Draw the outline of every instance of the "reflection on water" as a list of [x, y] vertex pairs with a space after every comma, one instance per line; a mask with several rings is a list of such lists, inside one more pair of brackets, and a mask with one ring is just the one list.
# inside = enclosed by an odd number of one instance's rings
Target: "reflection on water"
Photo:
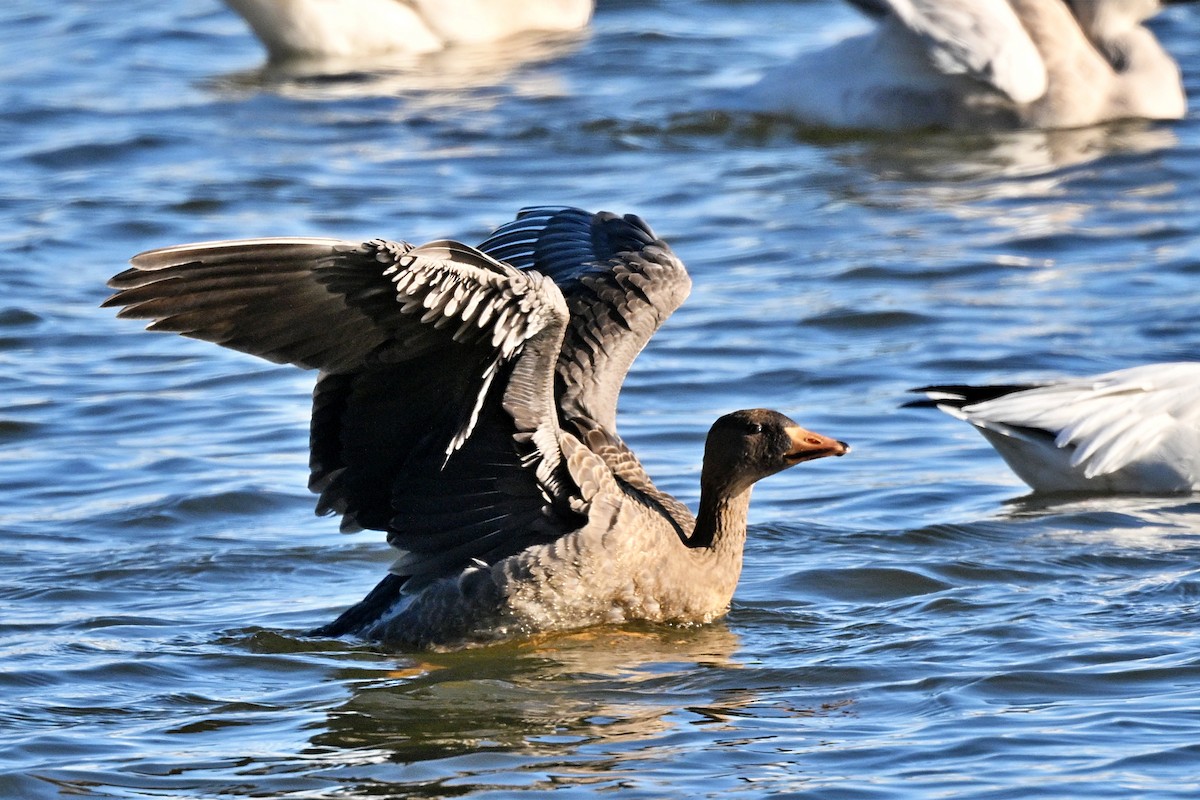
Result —
[[1200, 543], [1200, 502], [1176, 495], [1158, 496], [1124, 496], [1116, 497], [1040, 494], [1030, 494], [1004, 502], [1006, 514], [1016, 520], [1027, 519], [1052, 518], [1054, 522], [1054, 536], [1106, 546], [1117, 544], [1123, 547], [1169, 551], [1194, 548]]
[[863, 148], [859, 166], [889, 180], [929, 182], [934, 186], [952, 189], [967, 181], [980, 180], [997, 189], [1027, 186], [1031, 196], [1043, 196], [1048, 185], [1035, 181], [1013, 181], [1014, 178], [1035, 177], [1052, 178], [1058, 169], [1080, 165], [1111, 156], [1132, 156], [1168, 150], [1178, 143], [1177, 135], [1171, 127], [1158, 123], [1133, 121], [1099, 128], [1045, 131], [1026, 131], [965, 135], [931, 134], [944, 147], [930, 149], [930, 136], [894, 137], [884, 141], [874, 137], [865, 141], [878, 142], [879, 146]]
[[[406, 796], [441, 796], [453, 786], [462, 791], [498, 786], [543, 789], [573, 785], [614, 790], [642, 785], [650, 774], [673, 762], [683, 775], [697, 768], [712, 770], [715, 782], [752, 780], [763, 773], [762, 764], [746, 771], [739, 763], [738, 750], [750, 742], [741, 729], [742, 721], [762, 717], [802, 727], [824, 717], [848, 714], [847, 700], [809, 706], [775, 697], [764, 703], [757, 682], [770, 694], [779, 676], [747, 673], [735, 653], [740, 641], [723, 624], [699, 628], [653, 628], [599, 629], [457, 654], [440, 654], [398, 664], [386, 676], [350, 667], [338, 679], [353, 690], [350, 698], [330, 711], [326, 729], [312, 737], [310, 753], [318, 759], [334, 755], [352, 778], [341, 780], [363, 793], [404, 790]], [[708, 742], [709, 756], [696, 753], [693, 742]]]
[[[353, 763], [402, 765], [404, 769], [380, 768], [368, 773], [381, 781], [402, 781], [417, 792], [421, 774], [456, 775], [455, 782], [489, 782], [513, 765], [506, 754], [534, 760], [525, 770], [556, 770], [555, 783], [618, 783], [630, 764], [614, 769], [616, 760], [636, 759], [639, 751], [669, 747], [672, 736], [686, 736], [686, 726], [720, 726], [755, 701], [755, 691], [738, 685], [738, 637], [722, 624], [692, 628], [637, 627], [596, 629], [466, 652], [397, 658], [393, 668], [384, 673], [349, 667], [337, 680], [351, 688], [351, 697], [330, 711], [325, 729], [311, 738], [314, 748], [326, 748]], [[434, 772], [420, 765], [432, 761], [442, 762]], [[546, 784], [547, 779], [529, 776], [532, 784]], [[612, 757], [596, 760], [597, 749]]]
[[528, 34], [497, 43], [459, 45], [444, 51], [420, 55], [398, 53], [360, 58], [295, 58], [211, 79], [215, 87], [241, 91], [267, 92], [292, 99], [330, 101], [377, 97], [405, 97], [418, 108], [439, 98], [448, 104], [464, 101], [460, 93], [494, 88], [507, 95], [556, 96], [568, 91], [562, 76], [536, 67], [568, 56], [582, 46], [586, 33], [572, 34]]
[[[4, 63], [10, 91], [0, 123], [0, 282], [0, 485], [0, 717], [0, 798], [499, 797], [564, 788], [590, 796], [930, 800], [1195, 799], [1200, 717], [1200, 509], [1192, 498], [1032, 498], [978, 434], [948, 417], [897, 407], [921, 384], [1020, 380], [1200, 356], [1194, 294], [1200, 259], [1200, 119], [1045, 133], [860, 137], [815, 133], [778, 121], [697, 114], [704, 91], [761, 73], [852, 12], [841, 0], [602, 3], [588, 32], [493, 50], [460, 48], [415, 62], [261, 67], [262, 48], [219, 1], [50, 4], [0, 3], [0, 27], [20, 56]], [[311, 517], [305, 446], [312, 377], [184, 339], [149, 334], [97, 307], [130, 254], [169, 243], [241, 236], [306, 235], [480, 238], [526, 203], [567, 203], [643, 214], [689, 265], [694, 293], [637, 360], [621, 400], [621, 429], [661, 486], [694, 503], [705, 429], [730, 409], [767, 404], [854, 444], [853, 457], [796, 470], [755, 490], [744, 573], [727, 620], [711, 627], [602, 629], [455, 654], [403, 655], [358, 642], [302, 636], [360, 598], [391, 560], [380, 534], [338, 535], [335, 521]], [[1200, 10], [1180, 3], [1155, 21], [1195, 97], [1200, 86]]]

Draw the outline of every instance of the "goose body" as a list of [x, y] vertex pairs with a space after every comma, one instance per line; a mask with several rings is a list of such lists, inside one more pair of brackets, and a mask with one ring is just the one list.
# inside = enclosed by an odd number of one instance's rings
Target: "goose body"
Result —
[[977, 129], [1084, 127], [1123, 118], [1178, 119], [1187, 111], [1179, 67], [1143, 23], [1159, 10], [1159, 0], [850, 0], [875, 22], [871, 30], [818, 51], [804, 53], [795, 61], [766, 74], [756, 85], [738, 91], [732, 102], [734, 109], [790, 116], [809, 125], [833, 128], [895, 130], [928, 128]]
[[227, 4], [244, 18], [274, 60], [298, 57], [345, 58], [367, 57], [392, 53], [419, 54], [434, 52], [454, 44], [473, 44], [498, 41], [525, 31], [570, 31], [584, 28], [590, 20], [594, 0], [226, 0]]
[[756, 409], [729, 413], [714, 424], [706, 440], [698, 514], [657, 488], [615, 429], [619, 388], [634, 357], [690, 290], [690, 280], [679, 258], [639, 218], [554, 207], [527, 209], [476, 247], [445, 240], [418, 246], [381, 240], [359, 243], [330, 239], [267, 239], [182, 245], [143, 253], [111, 281], [122, 316], [154, 320], [151, 329], [174, 331], [279, 362], [320, 370], [313, 400], [310, 489], [319, 494], [318, 511], [339, 513], [345, 529], [382, 529], [399, 554], [388, 575], [365, 599], [318, 632], [329, 635], [352, 633], [405, 646], [447, 646], [625, 620], [692, 623], [711, 621], [726, 612], [740, 573], [751, 485], [757, 480], [803, 461], [848, 451], [841, 442], [804, 430], [778, 412]]
[[934, 406], [975, 426], [1024, 482], [1043, 492], [1175, 493], [1200, 490], [1200, 363], [1163, 363], [1140, 366], [1089, 377], [1065, 379], [1030, 385], [966, 386], [931, 386], [916, 390], [928, 398], [908, 405]]

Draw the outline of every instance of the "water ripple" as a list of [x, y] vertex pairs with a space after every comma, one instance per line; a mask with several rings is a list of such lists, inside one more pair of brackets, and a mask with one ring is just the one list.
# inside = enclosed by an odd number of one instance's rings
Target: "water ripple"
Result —
[[[242, 22], [215, 0], [187, 7], [136, 0], [115, 15], [91, 5], [15, 3], [0, 9], [9, 92], [0, 128], [0, 251], [5, 299], [0, 305], [0, 549], [1, 797], [506, 797], [528, 791], [640, 797], [939, 798], [1194, 798], [1200, 725], [1198, 507], [1191, 499], [1032, 497], [973, 430], [934, 411], [899, 408], [911, 387], [935, 382], [1027, 380], [1200, 355], [1193, 288], [1200, 261], [1200, 122], [1128, 123], [1081, 131], [871, 136], [806, 131], [786, 122], [707, 113], [704, 99], [861, 22], [839, 2], [601, 3], [589, 32], [373, 65], [269, 65]], [[340, 535], [307, 493], [307, 431], [312, 377], [195, 342], [143, 332], [98, 306], [132, 253], [177, 242], [259, 235], [480, 239], [521, 205], [562, 202], [643, 214], [690, 265], [694, 293], [635, 364], [621, 403], [621, 429], [662, 487], [695, 504], [704, 434], [713, 417], [737, 407], [770, 405], [854, 446], [848, 458], [805, 464], [756, 487], [743, 578], [728, 618], [709, 626], [600, 629], [460, 653], [417, 655], [306, 634], [357, 600], [385, 571], [390, 558], [381, 534]], [[1200, 95], [1200, 13], [1180, 3], [1154, 24], [1181, 64], [1192, 99]]]

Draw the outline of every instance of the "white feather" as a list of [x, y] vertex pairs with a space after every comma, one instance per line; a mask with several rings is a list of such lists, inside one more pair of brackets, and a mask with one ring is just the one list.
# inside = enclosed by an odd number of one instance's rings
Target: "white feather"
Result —
[[791, 62], [767, 72], [756, 84], [725, 91], [713, 103], [723, 109], [790, 116], [815, 127], [897, 130], [937, 127], [961, 129], [1025, 127], [1046, 129], [1084, 127], [1119, 118], [1178, 119], [1186, 112], [1186, 100], [1177, 65], [1142, 22], [1145, 14], [1129, 14], [1122, 7], [1130, 0], [1091, 0], [1106, 13], [1079, 18], [1060, 0], [876, 0], [870, 5], [885, 11], [871, 29], [842, 39], [825, 48], [803, 52]]
[[[977, 427], [1024, 481], [1040, 491], [1182, 492], [1200, 490], [1200, 363], [1162, 363], [1142, 366], [1084, 378], [1065, 379], [961, 408], [939, 404], [940, 409]], [[945, 393], [930, 392], [931, 400], [948, 399]], [[1044, 431], [1047, 437], [1032, 436], [1029, 430]]]

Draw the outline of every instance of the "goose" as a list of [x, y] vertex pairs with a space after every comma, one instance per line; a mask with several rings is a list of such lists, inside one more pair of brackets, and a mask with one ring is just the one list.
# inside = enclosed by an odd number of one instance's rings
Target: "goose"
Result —
[[1037, 492], [1182, 493], [1200, 490], [1200, 363], [1177, 362], [1144, 365], [1087, 377], [1068, 378], [1032, 384], [978, 386], [960, 385], [926, 386], [912, 391], [924, 393], [926, 398], [905, 405], [935, 407], [976, 427], [1020, 478]]
[[1187, 108], [1179, 67], [1143, 23], [1160, 10], [1160, 0], [849, 0], [876, 23], [870, 31], [841, 40], [826, 49], [804, 53], [797, 60], [765, 74], [758, 83], [730, 94], [731, 109], [788, 116], [815, 127], [874, 130], [952, 129], [1079, 128], [1125, 118], [1167, 120], [1183, 118]]
[[692, 284], [683, 264], [640, 218], [561, 207], [526, 208], [476, 247], [445, 239], [418, 246], [401, 241], [275, 238], [180, 245], [142, 253], [108, 283], [117, 291], [104, 305], [121, 307], [118, 316], [152, 320], [149, 329], [173, 331], [274, 361], [320, 371], [312, 399], [309, 488], [318, 495], [317, 512], [341, 514], [343, 530], [381, 529], [398, 554], [387, 575], [366, 598], [314, 633], [325, 636], [357, 635], [408, 648], [448, 648], [616, 622], [708, 623], [726, 613], [741, 570], [751, 488], [756, 481], [805, 461], [847, 453], [846, 443], [804, 429], [776, 410], [746, 409], [720, 416], [707, 434], [701, 470], [698, 514], [657, 487], [615, 429], [618, 393], [630, 364], [664, 320], [683, 302]]
[[451, 44], [477, 44], [497, 41], [525, 31], [573, 31], [586, 27], [593, 11], [593, 0], [225, 0], [229, 7], [243, 17], [267, 50], [273, 62], [299, 57], [336, 58], [370, 57], [386, 54], [424, 54], [439, 51]]

